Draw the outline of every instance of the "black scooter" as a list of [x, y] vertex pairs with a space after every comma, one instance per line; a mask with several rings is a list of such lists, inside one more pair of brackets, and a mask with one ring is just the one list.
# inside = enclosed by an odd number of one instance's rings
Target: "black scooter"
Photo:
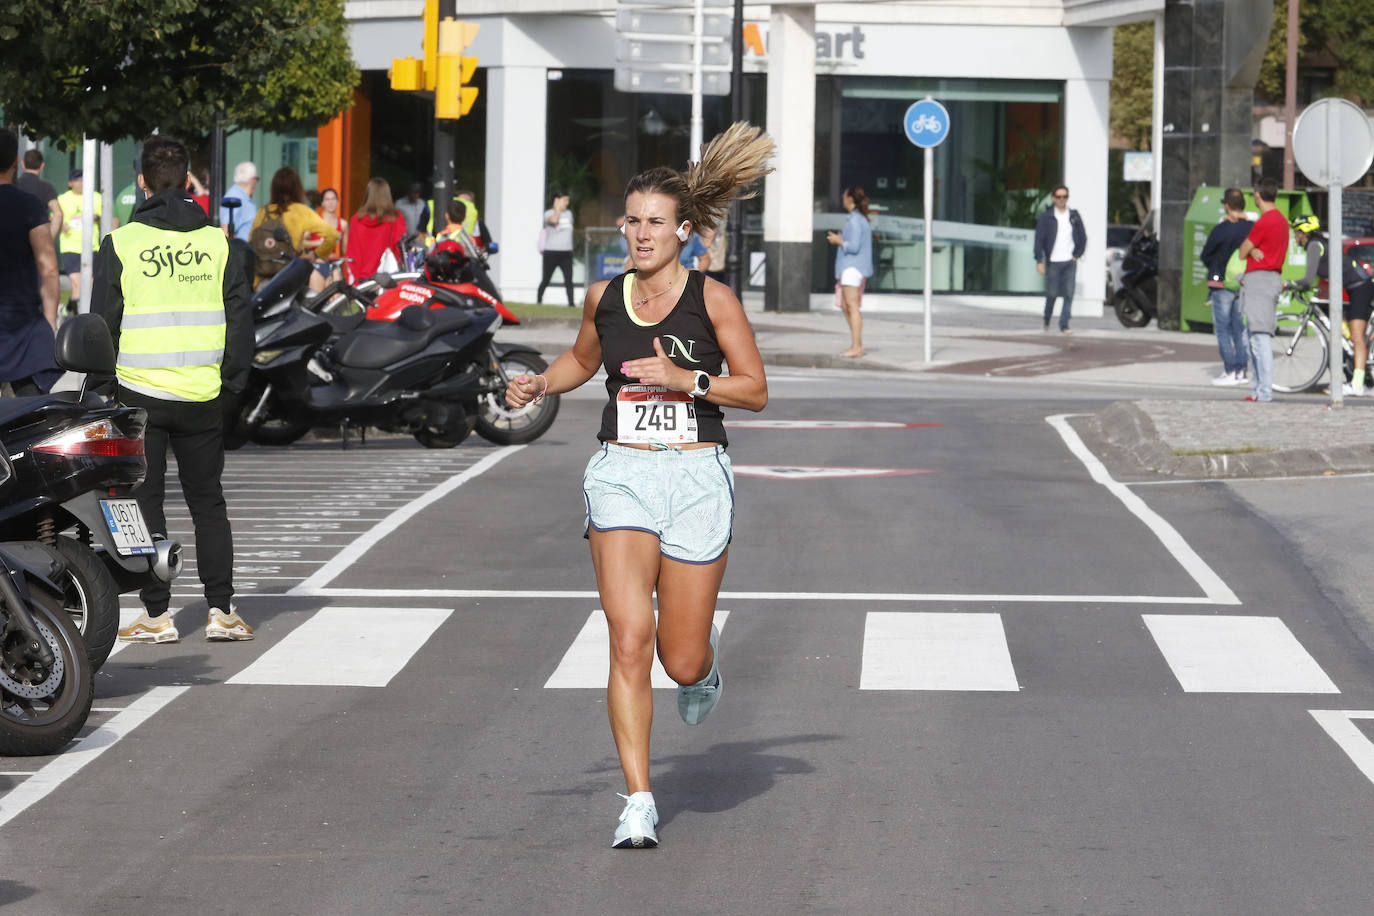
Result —
[[294, 440], [314, 426], [369, 427], [412, 434], [425, 447], [450, 449], [470, 435], [479, 417], [478, 399], [487, 389], [492, 336], [500, 324], [500, 315], [492, 308], [430, 310], [419, 306], [407, 307], [396, 322], [366, 321], [361, 308], [347, 314], [319, 313], [293, 303], [285, 312], [257, 323], [253, 378], [230, 439], [256, 439], [260, 426], [271, 421], [276, 445]]
[[1122, 279], [1113, 299], [1113, 305], [1118, 319], [1124, 326], [1134, 328], [1147, 326], [1155, 317], [1157, 309], [1158, 241], [1154, 234], [1142, 227], [1133, 238], [1122, 261]]
[[93, 667], [99, 669], [113, 647], [119, 624], [119, 594], [135, 591], [155, 581], [170, 582], [181, 570], [181, 544], [149, 529], [130, 490], [146, 475], [143, 435], [147, 412], [120, 405], [102, 392], [114, 379], [115, 355], [107, 325], [98, 315], [75, 315], [62, 323], [56, 335], [56, 362], [65, 369], [87, 374], [81, 391], [0, 400], [0, 442], [4, 443], [13, 485], [0, 498], [0, 540], [36, 540], [60, 558], [65, 569], [57, 578], [63, 605], [76, 622]]

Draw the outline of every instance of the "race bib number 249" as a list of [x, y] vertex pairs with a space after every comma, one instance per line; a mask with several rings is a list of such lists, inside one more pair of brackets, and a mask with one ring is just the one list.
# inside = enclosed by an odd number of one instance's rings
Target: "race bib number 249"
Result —
[[689, 393], [658, 386], [642, 385], [624, 385], [617, 395], [617, 438], [620, 442], [677, 444], [698, 442], [697, 422], [694, 399]]

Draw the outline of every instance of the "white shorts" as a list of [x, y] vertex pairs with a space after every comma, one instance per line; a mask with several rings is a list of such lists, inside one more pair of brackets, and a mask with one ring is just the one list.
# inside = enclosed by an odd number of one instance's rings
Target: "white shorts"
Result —
[[862, 274], [856, 267], [851, 266], [845, 268], [842, 273], [840, 279], [840, 285], [848, 287], [860, 287], [864, 285], [865, 279]]

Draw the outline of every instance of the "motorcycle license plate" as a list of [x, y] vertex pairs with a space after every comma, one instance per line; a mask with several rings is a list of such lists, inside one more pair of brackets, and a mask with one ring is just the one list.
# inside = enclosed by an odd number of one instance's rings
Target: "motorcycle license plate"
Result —
[[117, 551], [121, 556], [148, 555], [155, 553], [155, 549], [137, 501], [133, 499], [104, 499], [99, 502]]

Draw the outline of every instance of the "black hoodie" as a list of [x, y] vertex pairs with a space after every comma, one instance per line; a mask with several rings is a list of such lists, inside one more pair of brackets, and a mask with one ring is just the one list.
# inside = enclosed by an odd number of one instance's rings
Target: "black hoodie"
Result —
[[[222, 385], [232, 394], [241, 393], [246, 385], [255, 343], [251, 309], [251, 289], [238, 261], [231, 254], [226, 263], [223, 290], [226, 321], [226, 337], [221, 369]], [[94, 260], [91, 293], [91, 312], [100, 315], [109, 325], [117, 350], [124, 305], [121, 281], [123, 266], [114, 248], [111, 237], [107, 233]], [[169, 189], [150, 197], [136, 208], [130, 219], [159, 229], [188, 232], [210, 225], [205, 211], [182, 189]]]

